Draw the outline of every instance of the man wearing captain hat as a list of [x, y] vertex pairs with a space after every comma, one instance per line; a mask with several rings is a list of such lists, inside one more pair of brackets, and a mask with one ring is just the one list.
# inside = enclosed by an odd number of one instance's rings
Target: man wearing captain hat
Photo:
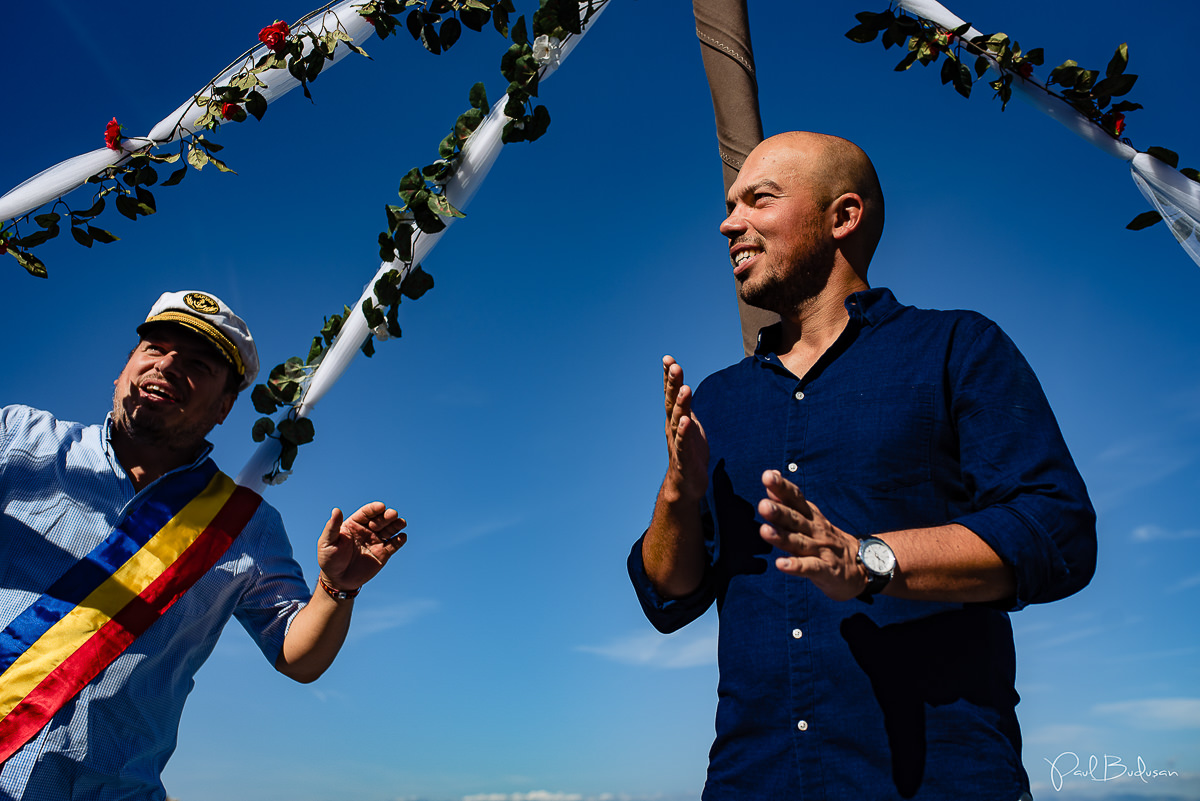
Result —
[[207, 292], [163, 293], [137, 331], [140, 339], [115, 382], [112, 411], [101, 426], [62, 422], [46, 412], [14, 404], [0, 412], [0, 799], [164, 799], [160, 774], [175, 745], [178, 722], [195, 673], [211, 652], [226, 622], [235, 615], [278, 671], [300, 682], [312, 682], [333, 662], [348, 629], [354, 596], [405, 542], [404, 520], [381, 502], [368, 503], [346, 519], [335, 508], [317, 542], [319, 573], [316, 592], [308, 590], [277, 511], [215, 468], [205, 436], [226, 418], [239, 392], [253, 384], [260, 362], [247, 325], [224, 303]]

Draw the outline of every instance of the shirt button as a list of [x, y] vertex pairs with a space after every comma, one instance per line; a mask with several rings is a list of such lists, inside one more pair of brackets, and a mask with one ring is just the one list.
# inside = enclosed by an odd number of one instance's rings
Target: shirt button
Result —
[[795, 462], [790, 462], [787, 466], [788, 471], [793, 473], [798, 470], [798, 466]]
[[797, 723], [797, 727], [799, 731], [807, 731], [808, 727], [808, 721], [802, 720]]
[[792, 635], [794, 639], [800, 639], [803, 635], [801, 629], [797, 628], [792, 630]]
[[797, 391], [794, 395], [795, 399], [800, 400], [804, 399], [805, 395], [802, 391]]

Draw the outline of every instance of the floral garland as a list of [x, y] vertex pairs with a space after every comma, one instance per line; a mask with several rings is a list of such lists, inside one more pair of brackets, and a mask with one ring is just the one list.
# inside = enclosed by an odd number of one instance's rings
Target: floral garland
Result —
[[[547, 131], [551, 117], [544, 106], [533, 104], [546, 65], [557, 65], [559, 44], [578, 33], [606, 0], [542, 0], [532, 19], [532, 41], [523, 15], [510, 25], [515, 8], [511, 0], [370, 0], [354, 7], [384, 40], [402, 26], [431, 53], [439, 56], [459, 40], [463, 26], [479, 32], [491, 21], [496, 31], [512, 42], [501, 58], [500, 71], [508, 82], [502, 142], [534, 141]], [[469, 94], [470, 109], [459, 116], [449, 134], [438, 144], [436, 161], [409, 171], [400, 181], [400, 205], [386, 205], [386, 230], [378, 235], [380, 259], [398, 264], [373, 285], [374, 301], [363, 301], [363, 313], [372, 332], [360, 347], [366, 356], [374, 355], [373, 339], [399, 338], [398, 308], [403, 296], [415, 301], [433, 286], [433, 278], [412, 261], [414, 237], [446, 228], [443, 217], [464, 217], [445, 197], [444, 186], [460, 165], [464, 144], [490, 111], [483, 83], [475, 83]], [[90, 208], [75, 212], [60, 196], [47, 212], [31, 217], [41, 230], [22, 236], [17, 218], [0, 228], [0, 255], [11, 254], [32, 276], [48, 277], [43, 261], [28, 251], [60, 234], [58, 206], [65, 208], [73, 237], [84, 246], [118, 241], [118, 237], [89, 223], [106, 208], [105, 196], [115, 192], [117, 212], [132, 220], [155, 213], [157, 202], [149, 190], [159, 179], [153, 164], [186, 161], [161, 186], [177, 185], [191, 168], [198, 170], [211, 163], [222, 172], [234, 172], [215, 155], [223, 147], [196, 132], [180, 136], [180, 152], [168, 155], [152, 154], [153, 142], [87, 180], [101, 185]], [[309, 87], [342, 42], [354, 52], [369, 57], [340, 26], [321, 35], [309, 28], [298, 34], [292, 31], [335, 5], [331, 2], [290, 26], [279, 19], [258, 33], [268, 52], [218, 87], [214, 80], [192, 99], [203, 111], [192, 127], [214, 132], [223, 122], [244, 122], [248, 115], [261, 120], [268, 104], [258, 89], [266, 85], [259, 76], [270, 70], [286, 69], [311, 100]], [[304, 359], [293, 356], [270, 370], [267, 382], [254, 387], [251, 397], [256, 410], [267, 415], [287, 407], [288, 415], [277, 424], [267, 416], [255, 421], [252, 439], [278, 438], [282, 451], [264, 481], [278, 484], [290, 472], [300, 445], [313, 441], [313, 422], [295, 414], [311, 376], [352, 310], [345, 305], [340, 312], [325, 318]], [[121, 124], [114, 118], [105, 126], [104, 144], [112, 150], [122, 150]]]
[[[476, 83], [469, 92], [470, 108], [458, 117], [449, 133], [438, 143], [436, 160], [406, 172], [399, 185], [400, 205], [385, 205], [386, 229], [378, 235], [380, 260], [398, 265], [379, 278], [373, 286], [374, 300], [363, 300], [362, 311], [371, 332], [360, 347], [366, 357], [374, 355], [374, 341], [401, 337], [397, 308], [405, 297], [415, 301], [435, 285], [432, 277], [413, 261], [413, 244], [418, 236], [438, 233], [446, 227], [444, 217], [465, 217], [445, 196], [445, 187], [460, 165], [465, 144], [490, 111], [484, 84]], [[504, 113], [509, 119], [501, 134], [501, 142], [534, 141], [546, 132], [551, 118], [544, 106], [531, 103], [547, 65], [557, 66], [559, 47], [570, 35], [578, 35], [603, 0], [544, 0], [532, 19], [534, 38], [531, 42], [523, 16], [511, 28], [512, 44], [502, 56], [500, 71], [509, 82]], [[282, 483], [290, 473], [300, 446], [311, 442], [316, 434], [311, 419], [297, 415], [309, 382], [352, 310], [344, 304], [340, 312], [326, 317], [318, 334], [312, 338], [306, 358], [294, 356], [271, 369], [266, 383], [255, 386], [251, 398], [257, 412], [268, 416], [286, 408], [288, 413], [278, 424], [265, 415], [254, 423], [252, 439], [259, 443], [269, 437], [279, 440], [280, 454], [263, 480], [268, 484]], [[383, 38], [399, 26], [392, 14], [399, 0], [377, 0], [360, 8]], [[432, 41], [427, 23], [423, 23], [418, 34]], [[407, 28], [416, 37], [414, 15], [409, 14]]]
[[[868, 43], [880, 37], [885, 50], [897, 45], [906, 45], [908, 52], [896, 66], [894, 71], [907, 71], [915, 62], [927, 67], [945, 54], [940, 76], [943, 84], [951, 84], [960, 95], [969, 98], [975, 80], [991, 69], [999, 70], [1000, 78], [989, 82], [1004, 109], [1011, 98], [1013, 78], [1032, 79], [1035, 67], [1043, 65], [1043, 48], [1023, 52], [1019, 44], [1002, 33], [980, 35], [964, 39], [971, 26], [968, 22], [954, 29], [948, 29], [930, 20], [906, 14], [904, 10], [890, 8], [882, 13], [862, 12], [855, 16], [859, 23], [844, 35], [855, 43]], [[1122, 97], [1131, 91], [1138, 76], [1126, 73], [1129, 49], [1123, 44], [1116, 49], [1101, 79], [1099, 71], [1081, 68], [1075, 61], [1069, 60], [1052, 69], [1043, 85], [1033, 81], [1028, 83], [1066, 102], [1111, 137], [1119, 139], [1126, 129], [1126, 113], [1143, 108], [1140, 104], [1124, 100], [1112, 104], [1113, 97]], [[1139, 231], [1161, 220], [1161, 214], [1156, 210], [1139, 214], [1125, 227]], [[1178, 170], [1179, 155], [1164, 147], [1150, 147], [1145, 152]], [[1193, 181], [1200, 182], [1200, 170], [1183, 168], [1178, 171]], [[1187, 229], [1179, 232], [1185, 239], [1195, 233], [1187, 222], [1177, 221]], [[974, 74], [963, 60], [974, 55]], [[1053, 84], [1062, 88], [1058, 93], [1050, 89]]]
[[[173, 186], [184, 179], [189, 165], [198, 171], [210, 163], [222, 172], [234, 172], [216, 155], [223, 147], [202, 135], [186, 130], [180, 122], [174, 133], [180, 134], [180, 153], [166, 156], [151, 152], [158, 144], [153, 142], [129, 153], [129, 157], [88, 179], [99, 187], [88, 210], [76, 211], [60, 196], [45, 213], [30, 212], [0, 226], [0, 255], [12, 255], [31, 276], [48, 278], [47, 266], [30, 250], [60, 235], [63, 218], [68, 218], [73, 238], [83, 246], [119, 241], [119, 237], [90, 223], [106, 209], [105, 196], [116, 193], [116, 211], [131, 220], [156, 213], [157, 205], [150, 188], [159, 180], [153, 164], [186, 162], [159, 186]], [[190, 127], [214, 132], [224, 122], [244, 122], [249, 115], [261, 120], [267, 109], [267, 100], [258, 90], [266, 85], [259, 76], [271, 70], [285, 70], [299, 82], [306, 98], [312, 98], [309, 88], [341, 43], [360, 55], [369, 57], [364, 49], [355, 45], [339, 21], [334, 29], [319, 33], [311, 28], [294, 31], [332, 8], [332, 1], [291, 25], [279, 20], [259, 31], [259, 40], [269, 50], [254, 63], [233, 74], [226, 84], [218, 86], [215, 78], [192, 101], [203, 112]], [[480, 32], [489, 21], [506, 40], [510, 35], [510, 16], [516, 12], [512, 0], [371, 0], [354, 8], [371, 23], [382, 40], [401, 27], [396, 16], [407, 12], [404, 27], [430, 52], [438, 55], [450, 49], [465, 27]], [[529, 106], [537, 91], [537, 65], [521, 17], [511, 29], [513, 43], [502, 59], [501, 70], [511, 83], [508, 111], [515, 121], [508, 141], [532, 141], [546, 131], [550, 117], [544, 108]], [[582, 7], [590, 10], [594, 0], [542, 0], [540, 10], [534, 15], [535, 27], [578, 33], [581, 26], [571, 23]], [[129, 141], [122, 136], [120, 123], [114, 118], [105, 126], [104, 141], [107, 148], [123, 152]], [[31, 218], [40, 230], [21, 235], [21, 224]], [[254, 50], [245, 52], [234, 64], [245, 61]]]

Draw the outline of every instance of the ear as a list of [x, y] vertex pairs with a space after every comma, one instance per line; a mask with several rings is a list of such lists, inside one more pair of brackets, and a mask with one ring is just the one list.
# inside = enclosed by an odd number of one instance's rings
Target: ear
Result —
[[832, 236], [836, 239], [843, 239], [855, 231], [860, 225], [863, 219], [864, 205], [861, 196], [855, 193], [845, 193], [833, 201], [829, 208], [832, 219]]
[[237, 398], [237, 393], [229, 392], [222, 396], [220, 413], [216, 423], [218, 425], [222, 424], [231, 410]]

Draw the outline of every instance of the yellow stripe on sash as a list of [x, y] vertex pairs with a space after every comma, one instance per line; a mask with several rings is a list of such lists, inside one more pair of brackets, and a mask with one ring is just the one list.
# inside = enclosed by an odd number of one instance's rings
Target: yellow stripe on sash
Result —
[[0, 682], [0, 718], [4, 717], [67, 658], [158, 578], [206, 529], [234, 492], [237, 486], [225, 473], [217, 472], [205, 489], [184, 507], [132, 557], [81, 602], [20, 655], [4, 673]]

